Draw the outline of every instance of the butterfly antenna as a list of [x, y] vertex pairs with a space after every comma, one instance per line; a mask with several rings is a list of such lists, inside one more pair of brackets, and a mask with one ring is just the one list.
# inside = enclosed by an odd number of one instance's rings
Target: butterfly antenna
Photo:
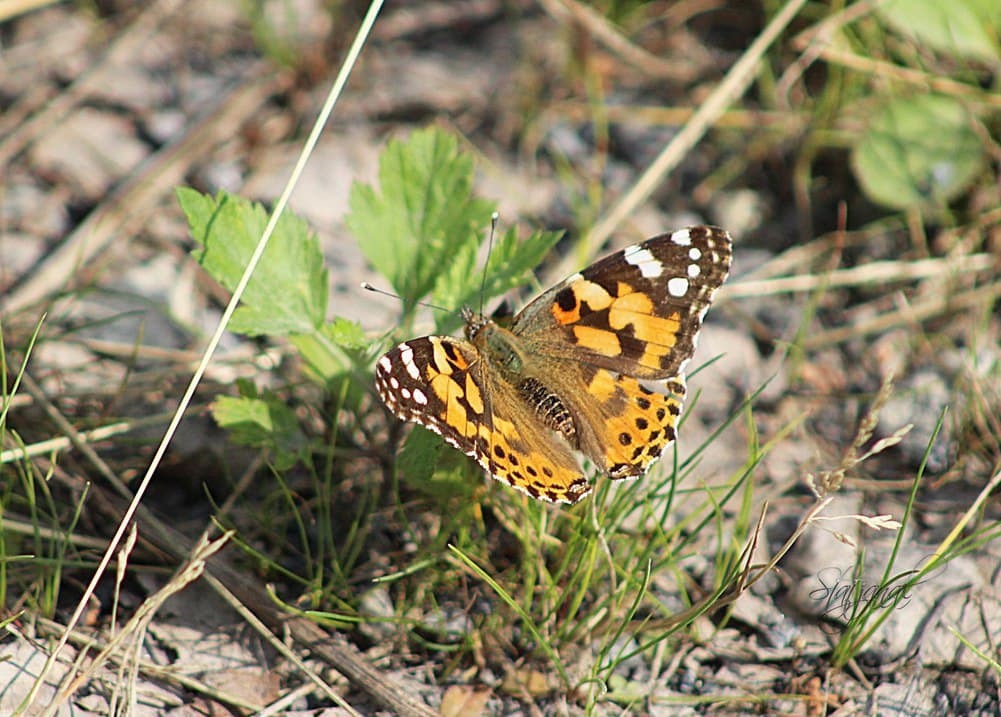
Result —
[[499, 213], [495, 210], [491, 216], [491, 222], [488, 240], [488, 245], [486, 261], [481, 282], [481, 287], [479, 305], [479, 314], [482, 315], [483, 311], [486, 283], [487, 283], [489, 261], [492, 253], [492, 248], [496, 229], [499, 219]]
[[[362, 289], [397, 299], [402, 301], [402, 297], [398, 294], [374, 286], [368, 282], [361, 282], [360, 285]], [[425, 301], [417, 301], [416, 304], [430, 309], [447, 313], [455, 313], [454, 311]]]

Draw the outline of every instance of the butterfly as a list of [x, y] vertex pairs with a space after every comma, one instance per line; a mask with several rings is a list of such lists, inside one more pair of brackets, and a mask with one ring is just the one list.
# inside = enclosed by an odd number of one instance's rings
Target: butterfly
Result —
[[375, 379], [378, 394], [393, 414], [403, 420], [417, 422], [475, 460], [491, 476], [532, 497], [553, 502], [576, 503], [591, 490], [578, 453], [613, 480], [639, 477], [676, 437], [676, 428], [686, 391], [684, 369], [694, 351], [704, 315], [729, 272], [733, 246], [728, 232], [713, 226], [696, 226], [651, 238], [607, 256], [542, 293], [519, 312], [508, 327], [464, 309], [465, 340], [446, 336], [426, 336], [401, 343], [377, 360]]

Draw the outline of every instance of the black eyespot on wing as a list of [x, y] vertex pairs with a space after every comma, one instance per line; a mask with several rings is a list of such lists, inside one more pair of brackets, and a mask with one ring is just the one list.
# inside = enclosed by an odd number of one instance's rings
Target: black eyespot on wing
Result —
[[565, 288], [557, 293], [555, 300], [560, 309], [561, 309], [565, 312], [571, 312], [577, 305], [577, 299], [572, 290], [568, 288]]

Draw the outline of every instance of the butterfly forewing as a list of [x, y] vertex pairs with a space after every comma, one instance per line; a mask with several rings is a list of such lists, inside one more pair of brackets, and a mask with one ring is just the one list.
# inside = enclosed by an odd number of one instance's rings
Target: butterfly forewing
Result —
[[646, 379], [663, 379], [681, 375], [693, 352], [703, 317], [717, 290], [728, 274], [731, 256], [731, 239], [723, 229], [707, 226], [699, 226], [655, 237], [604, 258], [558, 285], [528, 306], [516, 320], [515, 331], [527, 335], [537, 331], [552, 331], [555, 326], [539, 319], [541, 314], [549, 313], [562, 330], [565, 341], [541, 343], [542, 350], [550, 353], [567, 354], [620, 373]]

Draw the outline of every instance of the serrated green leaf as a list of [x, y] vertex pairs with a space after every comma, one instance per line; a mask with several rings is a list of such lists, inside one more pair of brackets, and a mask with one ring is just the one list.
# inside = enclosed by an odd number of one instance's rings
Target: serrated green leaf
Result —
[[[322, 325], [327, 307], [328, 284], [318, 240], [304, 221], [287, 211], [281, 218], [229, 327], [233, 331], [249, 335], [283, 335], [293, 332], [309, 332]], [[263, 206], [221, 191], [215, 198], [188, 188], [180, 188], [176, 194], [187, 219], [194, 239], [200, 246], [192, 252], [200, 265], [214, 278], [231, 291], [235, 288], [268, 221], [268, 214]]]
[[317, 331], [303, 334], [291, 334], [289, 339], [314, 375], [321, 383], [329, 385], [332, 381], [350, 371], [358, 362], [352, 360], [350, 352], [365, 348], [371, 343], [359, 324], [337, 317], [334, 321], [322, 324]]
[[964, 105], [949, 97], [924, 95], [892, 100], [876, 115], [852, 153], [852, 166], [862, 188], [871, 199], [889, 207], [904, 209], [915, 207], [940, 208], [966, 190], [983, 168], [985, 159], [982, 143], [972, 125], [974, 119]]
[[[435, 294], [435, 302], [446, 307], [470, 307], [480, 311], [482, 304], [514, 288], [524, 286], [546, 255], [562, 236], [562, 232], [538, 231], [523, 241], [518, 239], [516, 230], [512, 227], [494, 243], [485, 269], [477, 268], [475, 247], [467, 256], [460, 252], [453, 259], [447, 270], [442, 276]], [[437, 324], [437, 330], [448, 333], [459, 323], [455, 315], [441, 316]]]
[[486, 269], [487, 280], [485, 294], [489, 297], [496, 297], [511, 289], [523, 286], [529, 276], [540, 264], [544, 258], [564, 234], [560, 231], [537, 231], [523, 241], [519, 240], [513, 227], [495, 245], [490, 255]]
[[287, 470], [297, 463], [303, 455], [308, 443], [292, 410], [270, 393], [266, 393], [260, 398], [219, 396], [212, 406], [212, 414], [218, 425], [228, 431], [236, 443], [257, 448], [271, 449], [275, 467], [280, 470]]
[[[469, 243], [455, 250], [447, 264], [443, 265], [431, 299], [436, 305], [455, 310], [453, 314], [444, 314], [437, 317], [436, 326], [440, 329], [444, 326], [454, 325], [458, 320], [458, 310], [468, 305], [478, 309], [480, 304], [479, 288], [483, 283], [483, 269], [477, 267], [479, 248], [477, 244]], [[469, 304], [472, 297], [473, 303]]]
[[473, 171], [471, 159], [458, 151], [458, 143], [454, 137], [435, 127], [415, 132], [405, 141], [391, 141], [380, 159], [379, 192], [369, 186], [356, 183], [352, 189], [347, 224], [369, 262], [387, 277], [408, 308], [434, 288], [442, 269], [461, 248], [470, 243], [477, 245], [493, 211], [492, 203], [473, 197], [471, 192]]
[[334, 321], [325, 323], [320, 328], [320, 333], [335, 344], [346, 349], [358, 349], [367, 347], [370, 342], [360, 324], [340, 317], [335, 317]]
[[1001, 57], [1001, 3], [996, 0], [951, 0], [947, 3], [934, 0], [889, 0], [877, 6], [878, 12], [887, 23], [902, 33], [937, 50], [956, 56], [996, 63]]

